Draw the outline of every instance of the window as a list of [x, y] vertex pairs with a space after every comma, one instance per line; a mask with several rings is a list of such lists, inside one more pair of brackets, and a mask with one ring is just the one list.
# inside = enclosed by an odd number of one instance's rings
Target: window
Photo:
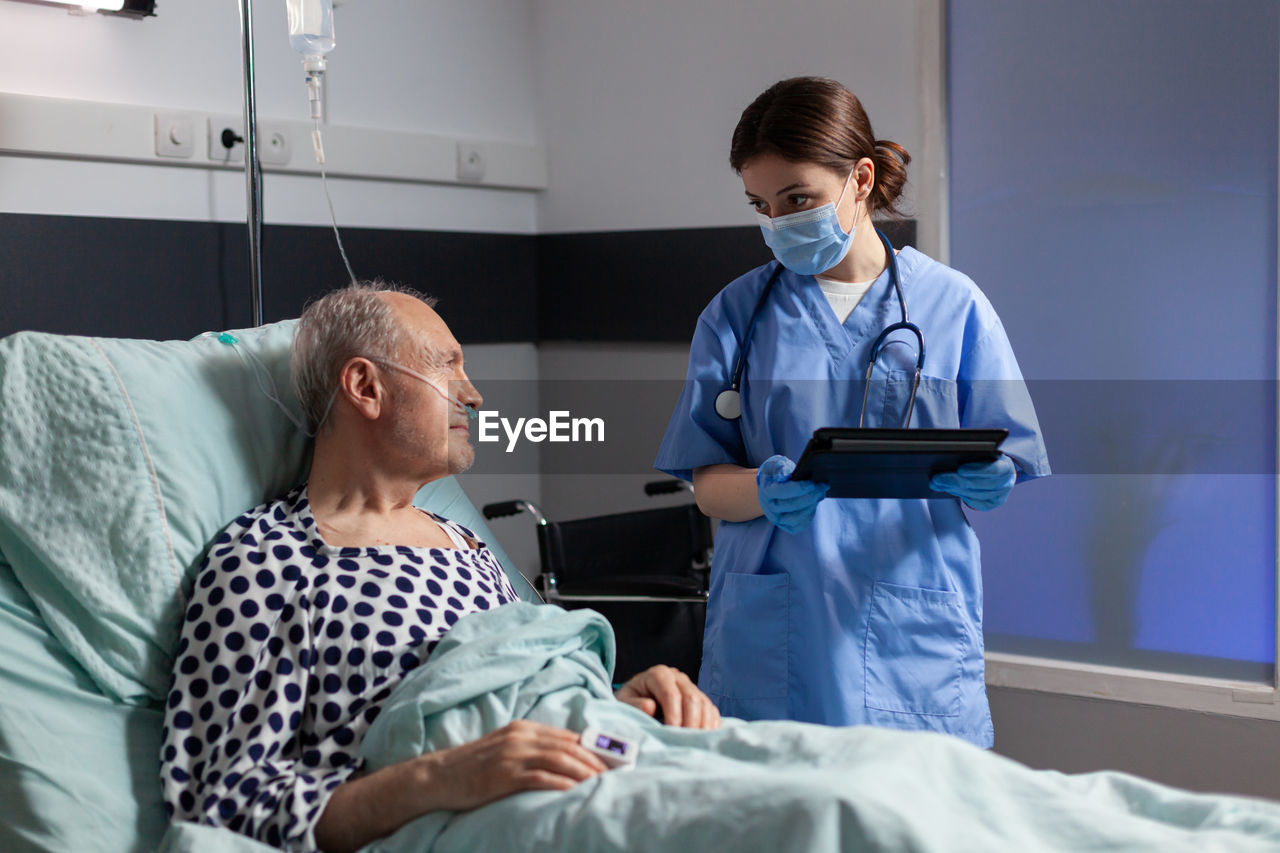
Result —
[[[1055, 476], [1019, 488], [1007, 506], [989, 515], [970, 513], [983, 545], [986, 640], [993, 665], [1018, 655], [1140, 671], [1152, 684], [1217, 684], [1237, 701], [1272, 702], [1276, 645], [1277, 130], [1280, 125], [1280, 8], [1270, 0], [1028, 3], [1023, 0], [954, 0], [948, 7], [949, 214], [950, 264], [973, 278], [1001, 314], [1037, 407]], [[1012, 670], [992, 665], [997, 684]]]

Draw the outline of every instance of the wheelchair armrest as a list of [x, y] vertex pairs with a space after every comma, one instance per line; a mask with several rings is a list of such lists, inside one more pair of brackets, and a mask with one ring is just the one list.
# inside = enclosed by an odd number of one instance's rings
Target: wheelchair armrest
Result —
[[705, 587], [697, 579], [681, 576], [647, 575], [594, 578], [569, 582], [560, 581], [557, 586], [559, 595], [640, 595], [658, 597], [669, 597], [705, 595]]
[[544, 527], [549, 523], [536, 505], [524, 500], [515, 500], [486, 504], [481, 511], [487, 520], [519, 514], [521, 512], [529, 512], [540, 527]]
[[648, 496], [654, 496], [666, 494], [671, 494], [683, 490], [687, 490], [692, 492], [692, 485], [684, 480], [676, 479], [648, 482], [644, 487], [645, 494]]
[[486, 504], [481, 511], [487, 520], [515, 515], [523, 511], [523, 501], [517, 500], [508, 501]]

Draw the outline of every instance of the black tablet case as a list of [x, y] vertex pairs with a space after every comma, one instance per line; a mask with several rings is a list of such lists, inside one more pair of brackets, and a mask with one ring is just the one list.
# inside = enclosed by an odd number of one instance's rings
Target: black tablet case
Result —
[[791, 479], [831, 483], [828, 498], [880, 498], [911, 499], [948, 498], [952, 496], [933, 491], [928, 484], [934, 474], [953, 471], [967, 463], [992, 461], [999, 456], [999, 446], [1009, 433], [1002, 429], [908, 429], [827, 427], [815, 431], [797, 464]]

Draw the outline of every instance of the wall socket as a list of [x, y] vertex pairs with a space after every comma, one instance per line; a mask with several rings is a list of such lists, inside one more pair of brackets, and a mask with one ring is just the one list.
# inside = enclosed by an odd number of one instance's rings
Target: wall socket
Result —
[[[243, 119], [226, 116], [208, 118], [208, 159], [215, 162], [232, 163], [243, 163], [245, 155], [244, 126]], [[287, 131], [270, 123], [258, 122], [258, 161], [263, 165], [287, 165], [291, 160], [292, 148]], [[231, 146], [227, 147], [224, 140], [232, 142]]]
[[[244, 163], [243, 120], [226, 117], [210, 117], [207, 122], [208, 148], [208, 160], [226, 163]], [[224, 144], [224, 132], [230, 131], [225, 137], [231, 143], [230, 147]]]
[[179, 158], [189, 158], [193, 156], [195, 131], [192, 116], [165, 112], [156, 112], [154, 118], [155, 152], [157, 156]]
[[485, 154], [482, 146], [477, 143], [457, 142], [457, 178], [461, 181], [481, 182], [485, 174]]
[[258, 152], [260, 164], [269, 165], [287, 165], [291, 157], [291, 147], [289, 141], [288, 134], [281, 130], [264, 125], [260, 127], [258, 142]]

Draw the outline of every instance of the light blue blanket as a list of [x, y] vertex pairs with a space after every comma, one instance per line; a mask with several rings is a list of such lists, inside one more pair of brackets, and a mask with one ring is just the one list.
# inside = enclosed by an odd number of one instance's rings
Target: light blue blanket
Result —
[[373, 768], [470, 741], [519, 717], [576, 730], [588, 724], [642, 741], [636, 770], [607, 772], [566, 792], [524, 792], [467, 813], [430, 813], [366, 849], [367, 853], [510, 851], [1005, 851], [1073, 850], [1256, 851], [1280, 849], [1280, 805], [1236, 797], [1195, 795], [1111, 771], [1075, 776], [1033, 770], [948, 736], [860, 727], [841, 729], [793, 723], [726, 720], [721, 731], [703, 732], [666, 727], [612, 697], [613, 637], [606, 620], [592, 612], [515, 604], [462, 619], [422, 666], [401, 683], [366, 736], [360, 751]]

